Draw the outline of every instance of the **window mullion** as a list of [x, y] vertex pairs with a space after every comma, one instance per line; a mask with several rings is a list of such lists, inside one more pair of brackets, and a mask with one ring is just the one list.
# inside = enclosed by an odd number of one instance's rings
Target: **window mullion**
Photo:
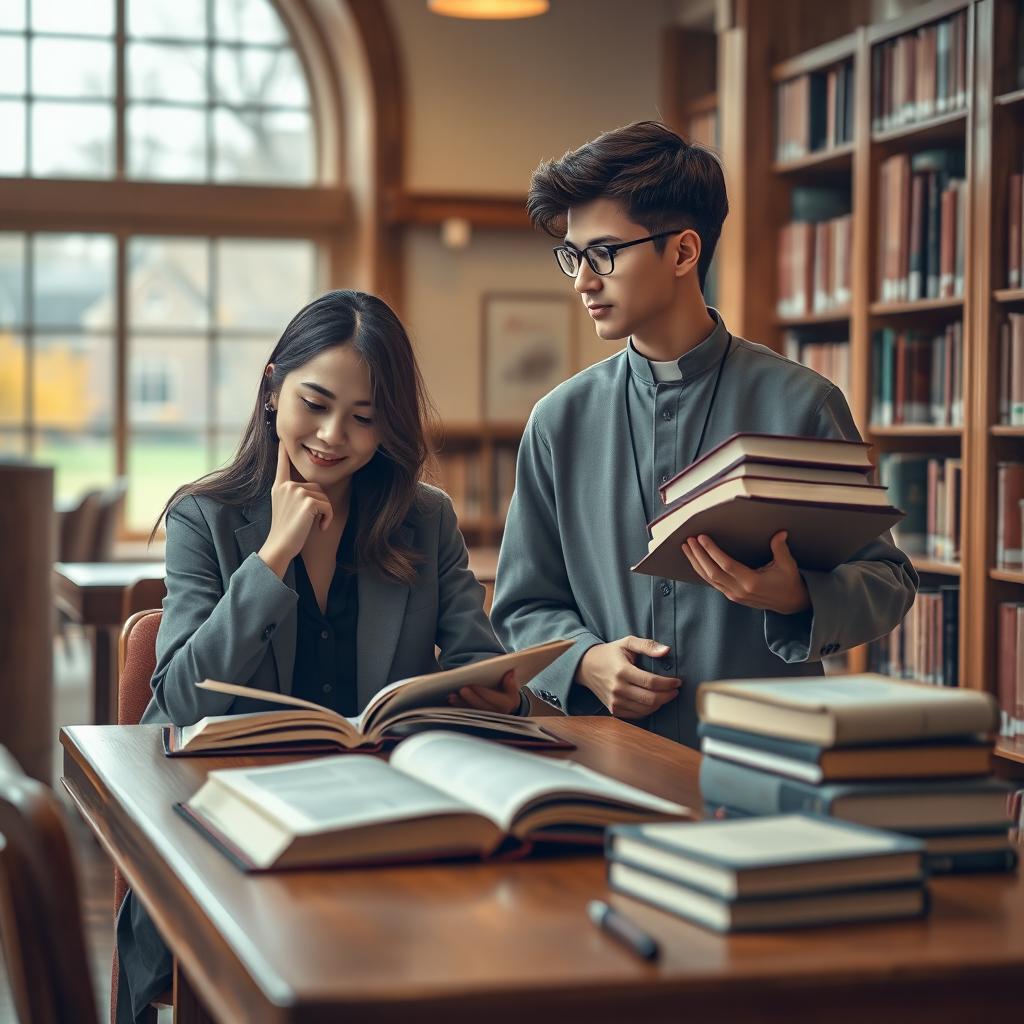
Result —
[[123, 180], [126, 176], [126, 61], [125, 0], [116, 0], [115, 45], [116, 86], [115, 101], [115, 180]]
[[[128, 269], [127, 265], [128, 233], [119, 230], [117, 234], [115, 294], [116, 315], [115, 320], [115, 390], [114, 413], [115, 477], [127, 476], [128, 470], [128, 303]], [[122, 520], [118, 525], [118, 534], [123, 533], [125, 510], [122, 506]]]

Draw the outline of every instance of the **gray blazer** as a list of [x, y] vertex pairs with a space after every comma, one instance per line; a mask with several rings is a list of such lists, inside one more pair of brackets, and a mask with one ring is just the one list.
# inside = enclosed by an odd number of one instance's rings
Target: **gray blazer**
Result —
[[[248, 507], [230, 506], [205, 496], [182, 498], [167, 515], [166, 594], [156, 646], [157, 664], [152, 680], [153, 696], [141, 720], [145, 723], [191, 724], [206, 716], [265, 709], [266, 703], [198, 690], [194, 682], [208, 678], [245, 684], [256, 690], [291, 692], [297, 630], [297, 595], [291, 566], [282, 582], [256, 553], [268, 536], [271, 523], [270, 495]], [[436, 488], [420, 484], [416, 502], [399, 534], [422, 558], [414, 584], [401, 584], [363, 567], [358, 574], [357, 683], [359, 708], [388, 682], [492, 657], [503, 651], [482, 608], [484, 590], [468, 568], [468, 555], [449, 497]], [[435, 644], [440, 650], [440, 667], [435, 656]]]

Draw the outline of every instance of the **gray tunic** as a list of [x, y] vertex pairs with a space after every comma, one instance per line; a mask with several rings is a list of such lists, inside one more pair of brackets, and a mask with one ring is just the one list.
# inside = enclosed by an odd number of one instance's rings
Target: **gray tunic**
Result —
[[[919, 577], [887, 532], [830, 572], [803, 570], [812, 608], [790, 616], [742, 607], [712, 588], [630, 573], [629, 568], [647, 552], [647, 536], [625, 412], [627, 387], [640, 477], [647, 484], [647, 508], [654, 516], [662, 506], [657, 487], [692, 460], [729, 334], [714, 310], [717, 326], [710, 336], [679, 359], [680, 380], [656, 382], [649, 363], [630, 346], [562, 383], [534, 407], [520, 448], [515, 489], [501, 546], [492, 616], [498, 637], [511, 650], [562, 637], [576, 640], [574, 647], [529, 685], [576, 715], [606, 712], [594, 695], [572, 680], [588, 647], [630, 635], [652, 638], [673, 648], [664, 659], [637, 659], [642, 668], [684, 681], [679, 696], [642, 723], [658, 734], [696, 747], [695, 692], [701, 682], [723, 678], [822, 674], [821, 658], [885, 635], [900, 621], [914, 601]], [[733, 336], [701, 450], [702, 454], [737, 431], [860, 439], [842, 391], [821, 376], [761, 345]]]

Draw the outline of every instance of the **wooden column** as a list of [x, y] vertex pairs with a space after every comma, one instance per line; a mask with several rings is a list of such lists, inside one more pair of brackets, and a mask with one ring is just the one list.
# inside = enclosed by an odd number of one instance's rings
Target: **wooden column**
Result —
[[55, 553], [55, 526], [52, 467], [0, 462], [0, 710], [0, 744], [4, 744], [28, 774], [48, 784], [50, 780], [53, 741], [52, 618], [53, 614], [52, 569]]

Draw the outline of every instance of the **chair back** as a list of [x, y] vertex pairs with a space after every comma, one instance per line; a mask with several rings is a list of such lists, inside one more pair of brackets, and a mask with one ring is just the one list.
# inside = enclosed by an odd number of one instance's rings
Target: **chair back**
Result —
[[128, 586], [125, 590], [122, 606], [121, 622], [126, 622], [132, 616], [141, 611], [159, 609], [166, 594], [166, 588], [164, 578], [141, 578]]
[[107, 562], [112, 560], [113, 548], [122, 509], [124, 504], [127, 487], [127, 480], [120, 478], [112, 485], [101, 493], [94, 539], [94, 547], [89, 561]]
[[76, 505], [59, 515], [59, 530], [58, 561], [67, 562], [92, 561], [101, 502], [101, 490], [91, 490], [84, 493]]
[[65, 1024], [69, 1021], [98, 1023], [97, 1009], [88, 963], [77, 880], [68, 835], [58, 801], [51, 790], [27, 776], [5, 748], [0, 745], [0, 924], [8, 973], [19, 1020], [36, 1024]]
[[163, 612], [158, 609], [147, 609], [132, 613], [125, 622], [120, 636], [119, 647], [118, 724], [138, 724], [151, 696], [151, 679], [156, 666], [156, 640]]
[[[156, 666], [156, 639], [162, 617], [162, 610], [145, 607], [128, 615], [121, 632], [119, 645], [118, 725], [138, 724], [151, 696], [151, 679]], [[163, 580], [139, 580], [125, 594], [125, 608], [128, 608], [133, 593], [153, 595], [153, 584], [159, 584], [158, 604], [164, 593]], [[115, 919], [129, 887], [124, 876], [115, 866], [113, 882], [113, 911]], [[116, 1019], [117, 1000], [118, 954], [115, 946], [112, 964], [111, 991], [111, 1022]]]

